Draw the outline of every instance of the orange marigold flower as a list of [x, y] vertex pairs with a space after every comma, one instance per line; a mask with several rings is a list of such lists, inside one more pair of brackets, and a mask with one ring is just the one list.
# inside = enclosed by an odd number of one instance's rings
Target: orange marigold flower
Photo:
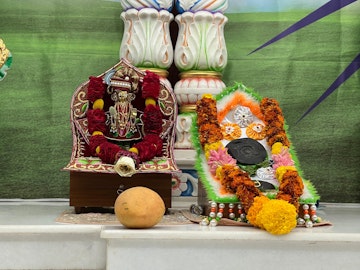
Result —
[[276, 198], [279, 199], [284, 200], [290, 203], [291, 203], [291, 202], [293, 199], [291, 195], [283, 192], [281, 191], [280, 190], [277, 194]]
[[281, 142], [284, 146], [290, 147], [290, 142], [285, 133], [280, 133], [275, 135], [274, 135], [268, 138], [267, 141], [270, 146], [277, 142]]
[[279, 187], [279, 190], [298, 198], [299, 197], [303, 194], [303, 191], [304, 187], [303, 182], [297, 171], [289, 170], [283, 175], [283, 179]]
[[257, 222], [257, 217], [259, 213], [263, 207], [263, 205], [267, 203], [270, 199], [265, 196], [261, 195], [262, 196], [255, 197], [253, 203], [249, 209], [246, 216], [248, 221], [254, 226], [258, 227], [263, 229], [263, 228], [262, 224], [258, 221]]
[[271, 98], [266, 97], [262, 99], [260, 103], [260, 107], [263, 108], [265, 108], [271, 106], [279, 106], [279, 104], [277, 100], [272, 98]]
[[196, 109], [198, 116], [198, 125], [200, 120], [202, 123], [203, 121], [208, 122], [217, 122], [217, 113], [216, 102], [214, 99], [208, 98], [203, 98], [199, 100], [198, 100], [196, 104], [197, 105]]
[[240, 126], [234, 123], [226, 123], [221, 125], [221, 128], [224, 139], [228, 140], [232, 140], [237, 139], [241, 137], [241, 133], [242, 133]]
[[251, 123], [246, 129], [246, 134], [249, 138], [257, 140], [261, 140], [264, 139], [267, 134], [267, 132], [266, 128], [263, 124], [259, 123]]
[[284, 116], [280, 113], [276, 111], [272, 111], [272, 113], [271, 114], [267, 114], [267, 118], [266, 121], [268, 125], [277, 126], [282, 127], [284, 124], [284, 120], [285, 122]]
[[220, 127], [219, 125], [211, 123], [207, 123], [205, 124], [200, 126], [199, 129], [199, 135], [200, 143], [203, 145], [207, 143], [212, 144], [210, 143], [214, 143], [223, 139]]
[[237, 166], [229, 165], [226, 164], [221, 167], [221, 170], [219, 174], [221, 183], [225, 188], [227, 190], [230, 192], [235, 193], [236, 191], [237, 186], [233, 186], [232, 184], [234, 179], [233, 180], [233, 175], [230, 173], [234, 173], [236, 171], [240, 171], [240, 170]]
[[271, 137], [277, 134], [285, 132], [283, 128], [282, 127], [272, 126], [268, 126], [267, 130], [266, 128], [266, 133], [268, 137]]
[[237, 197], [238, 197], [245, 212], [246, 214], [253, 203], [254, 202], [254, 198], [258, 196], [260, 194], [252, 192], [255, 190], [247, 189], [247, 187], [245, 186], [239, 186], [236, 192]]

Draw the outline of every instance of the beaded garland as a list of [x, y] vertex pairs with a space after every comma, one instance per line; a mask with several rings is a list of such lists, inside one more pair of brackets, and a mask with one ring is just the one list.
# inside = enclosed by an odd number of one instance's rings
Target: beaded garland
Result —
[[89, 154], [93, 156], [97, 156], [104, 162], [110, 164], [115, 164], [114, 169], [122, 176], [130, 176], [135, 173], [140, 163], [150, 160], [157, 156], [161, 156], [163, 142], [160, 136], [162, 129], [162, 114], [158, 105], [157, 101], [160, 91], [160, 80], [158, 75], [147, 70], [141, 86], [141, 93], [142, 97], [145, 101], [145, 108], [142, 116], [144, 135], [142, 141], [136, 143], [127, 150], [116, 144], [108, 141], [105, 135], [107, 129], [106, 122], [107, 118], [104, 109], [104, 96], [107, 86], [101, 77], [96, 77], [90, 76], [87, 92], [87, 98], [93, 107], [87, 111], [88, 129], [91, 136], [89, 140]]
[[[282, 159], [278, 162], [276, 172], [276, 177], [280, 183], [279, 190], [275, 199], [270, 200], [257, 188], [247, 172], [238, 167], [227, 155], [227, 150], [222, 144], [223, 134], [219, 125], [216, 104], [216, 100], [210, 95], [205, 95], [197, 103], [197, 121], [199, 141], [205, 152], [205, 156], [207, 160], [217, 152], [221, 151], [223, 156], [217, 163], [217, 168], [212, 168], [212, 173], [220, 182], [222, 187], [226, 190], [235, 194], [241, 203], [241, 222], [246, 214], [247, 221], [253, 225], [266, 230], [273, 234], [284, 234], [288, 233], [296, 226], [299, 207], [299, 199], [303, 192], [304, 187], [302, 179], [293, 165], [291, 157], [288, 151], [290, 144], [284, 129], [284, 118], [281, 110], [276, 100], [268, 98], [261, 99], [260, 107], [264, 122], [266, 126], [265, 130], [268, 145], [272, 148], [272, 158], [281, 155]], [[219, 203], [219, 210], [216, 214], [216, 203], [211, 201], [211, 209], [209, 218], [201, 223], [213, 225], [222, 217], [223, 205]], [[229, 212], [233, 219], [233, 207], [229, 207]], [[313, 214], [313, 221], [317, 222], [317, 216]], [[215, 162], [211, 161], [210, 168]], [[307, 222], [310, 219], [306, 215]]]

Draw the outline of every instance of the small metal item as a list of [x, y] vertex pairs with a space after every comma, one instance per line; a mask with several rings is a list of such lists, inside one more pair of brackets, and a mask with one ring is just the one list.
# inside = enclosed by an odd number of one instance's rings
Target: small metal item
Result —
[[190, 207], [190, 212], [193, 214], [198, 215], [202, 215], [203, 213], [203, 209], [200, 205], [192, 204]]
[[122, 183], [117, 190], [117, 194], [120, 195], [125, 189], [125, 187]]

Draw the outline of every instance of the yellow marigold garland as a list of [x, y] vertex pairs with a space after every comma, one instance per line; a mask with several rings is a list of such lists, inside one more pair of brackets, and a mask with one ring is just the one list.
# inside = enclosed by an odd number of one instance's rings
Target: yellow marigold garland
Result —
[[272, 145], [271, 153], [274, 154], [279, 154], [284, 146], [283, 145], [281, 142], [277, 142]]
[[256, 218], [256, 222], [267, 231], [272, 234], [279, 235], [286, 234], [292, 231], [296, 227], [297, 223], [297, 212], [295, 206], [283, 200], [278, 200], [274, 199], [270, 200], [263, 205]]
[[288, 171], [296, 171], [296, 168], [293, 166], [281, 166], [277, 168], [275, 173], [276, 175], [277, 180], [281, 183], [283, 179], [283, 175]]
[[259, 196], [254, 199], [254, 202], [251, 207], [250, 207], [246, 217], [247, 217], [247, 220], [253, 225], [262, 229], [264, 229], [263, 225], [260, 222], [260, 220], [258, 220], [259, 214], [263, 207], [270, 199], [265, 196]]

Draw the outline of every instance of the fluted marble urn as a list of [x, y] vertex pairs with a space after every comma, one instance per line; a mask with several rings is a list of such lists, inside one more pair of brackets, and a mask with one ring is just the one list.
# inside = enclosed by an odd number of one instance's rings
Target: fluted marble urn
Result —
[[187, 71], [198, 70], [222, 72], [227, 63], [227, 52], [224, 35], [224, 27], [227, 21], [227, 17], [220, 13], [214, 13], [207, 11], [200, 11], [196, 12], [185, 12], [176, 16], [175, 20], [179, 27], [179, 32], [176, 43], [174, 60], [177, 68], [181, 71]]
[[120, 48], [120, 58], [124, 58], [135, 66], [141, 68], [150, 68], [167, 70], [173, 62], [173, 48], [171, 40], [169, 26], [174, 17], [173, 14], [166, 10], [159, 10], [152, 8], [143, 8], [139, 10], [131, 8], [121, 13], [121, 17], [124, 23], [124, 30], [123, 37]]

